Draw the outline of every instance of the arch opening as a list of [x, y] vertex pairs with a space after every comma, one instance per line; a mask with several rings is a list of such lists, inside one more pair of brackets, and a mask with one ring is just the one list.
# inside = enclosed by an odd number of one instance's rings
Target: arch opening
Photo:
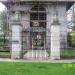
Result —
[[41, 48], [44, 50], [46, 39], [46, 11], [44, 7], [45, 6], [43, 6], [39, 4], [37, 5], [33, 5], [35, 6], [31, 8], [30, 19], [30, 24], [31, 30], [30, 35], [31, 39], [30, 37], [31, 42], [31, 46], [34, 47], [32, 48], [36, 50], [37, 48], [39, 50]]

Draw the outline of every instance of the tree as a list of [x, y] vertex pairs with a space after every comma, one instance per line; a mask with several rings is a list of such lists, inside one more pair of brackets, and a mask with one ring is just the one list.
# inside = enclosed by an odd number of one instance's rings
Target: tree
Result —
[[75, 24], [72, 28], [73, 31], [75, 31]]
[[[6, 42], [6, 38], [8, 29], [7, 20], [7, 13], [4, 9], [4, 11], [0, 12], [0, 41], [2, 42], [4, 48]], [[1, 41], [1, 40], [2, 40], [3, 41]], [[0, 42], [0, 44], [1, 44], [1, 43]]]
[[71, 47], [72, 45], [72, 38], [70, 34], [71, 33], [68, 33], [67, 38], [68, 46]]

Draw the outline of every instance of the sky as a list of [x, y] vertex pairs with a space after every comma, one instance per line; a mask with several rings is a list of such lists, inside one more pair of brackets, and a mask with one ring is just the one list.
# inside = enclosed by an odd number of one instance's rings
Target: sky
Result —
[[6, 8], [5, 7], [1, 2], [0, 4], [0, 11], [2, 11]]

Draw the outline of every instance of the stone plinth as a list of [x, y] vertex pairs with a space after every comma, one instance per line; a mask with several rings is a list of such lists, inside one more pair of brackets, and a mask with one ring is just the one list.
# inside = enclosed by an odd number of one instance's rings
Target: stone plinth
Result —
[[60, 59], [60, 25], [58, 21], [56, 21], [58, 20], [54, 21], [51, 27], [51, 57], [49, 58], [54, 59]]
[[13, 25], [12, 26], [12, 51], [11, 58], [16, 59], [20, 58], [21, 56], [21, 49], [22, 51], [21, 46], [21, 40], [22, 42], [21, 35], [21, 30], [22, 30], [20, 25], [15, 25], [17, 24]]

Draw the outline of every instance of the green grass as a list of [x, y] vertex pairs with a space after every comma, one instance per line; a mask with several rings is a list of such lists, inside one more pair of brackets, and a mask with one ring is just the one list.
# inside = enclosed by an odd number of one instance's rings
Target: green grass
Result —
[[75, 56], [75, 50], [61, 50], [60, 55], [63, 56]]
[[61, 53], [61, 55], [66, 56], [75, 56], [75, 51], [63, 51], [65, 52]]
[[11, 55], [11, 52], [0, 52], [0, 55]]
[[64, 65], [66, 64], [58, 64], [44, 63], [31, 63], [17, 62], [13, 63], [15, 62], [0, 62], [0, 75], [75, 75], [75, 66], [74, 62], [71, 66], [71, 64], [67, 65], [68, 64]]

